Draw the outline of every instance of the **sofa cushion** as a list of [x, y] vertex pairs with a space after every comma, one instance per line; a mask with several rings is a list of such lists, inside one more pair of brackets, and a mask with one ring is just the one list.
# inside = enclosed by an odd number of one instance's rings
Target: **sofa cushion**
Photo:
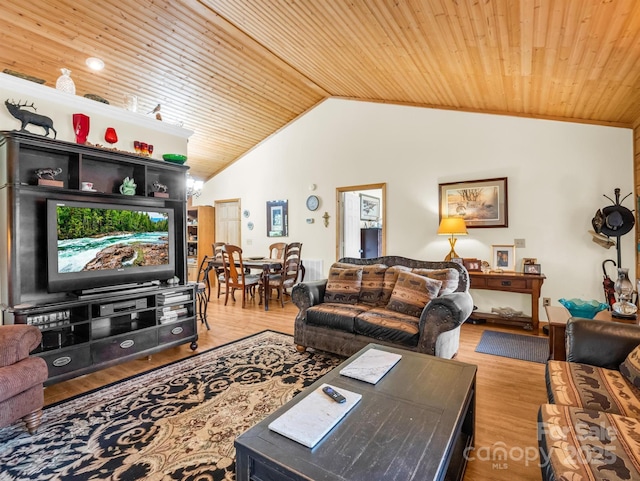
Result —
[[354, 319], [360, 314], [366, 311], [369, 307], [362, 305], [357, 305], [337, 303], [322, 303], [308, 309], [306, 313], [307, 319], [307, 324], [341, 330], [350, 333], [354, 333]]
[[631, 351], [625, 360], [620, 366], [620, 371], [623, 376], [636, 387], [640, 389], [640, 344], [636, 348]]
[[640, 437], [640, 421], [637, 419], [569, 406], [547, 405], [540, 406], [538, 417], [538, 438], [540, 446], [540, 461], [544, 473], [548, 473], [543, 479], [568, 480], [633, 480], [640, 479], [640, 452], [637, 447]]
[[442, 281], [442, 284], [438, 296], [449, 294], [454, 292], [458, 289], [460, 273], [455, 269], [451, 268], [437, 269], [433, 269], [413, 268], [412, 272], [419, 275]]
[[384, 279], [382, 294], [379, 301], [377, 305], [381, 307], [386, 307], [390, 299], [397, 280], [398, 276], [401, 272], [410, 272], [411, 268], [400, 265], [396, 265], [387, 268], [385, 272]]
[[354, 332], [358, 334], [367, 336], [379, 340], [410, 346], [416, 346], [419, 339], [419, 320], [412, 316], [400, 313], [379, 307], [375, 307], [360, 314], [355, 318], [354, 327]]
[[360, 292], [362, 277], [362, 267], [347, 269], [332, 266], [329, 272], [324, 298], [324, 302], [337, 303], [354, 304], [358, 301]]
[[401, 272], [398, 277], [390, 299], [387, 308], [398, 312], [416, 317], [420, 317], [423, 310], [427, 303], [437, 296], [443, 281], [433, 279], [408, 272]]
[[549, 401], [556, 404], [566, 405], [640, 418], [640, 390], [627, 381], [619, 371], [597, 367], [592, 365], [561, 361], [547, 361], [546, 372]]

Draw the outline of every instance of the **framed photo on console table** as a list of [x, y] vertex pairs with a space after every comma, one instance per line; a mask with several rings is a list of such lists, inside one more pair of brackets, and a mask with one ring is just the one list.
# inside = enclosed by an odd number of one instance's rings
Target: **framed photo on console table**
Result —
[[525, 264], [523, 273], [526, 274], [535, 274], [540, 275], [541, 273], [541, 265], [539, 264]]
[[508, 227], [507, 177], [487, 179], [439, 184], [439, 211], [440, 219], [448, 217], [463, 217], [467, 228], [494, 227]]
[[494, 269], [499, 269], [503, 271], [515, 271], [515, 245], [492, 245], [492, 256], [493, 262], [492, 264]]

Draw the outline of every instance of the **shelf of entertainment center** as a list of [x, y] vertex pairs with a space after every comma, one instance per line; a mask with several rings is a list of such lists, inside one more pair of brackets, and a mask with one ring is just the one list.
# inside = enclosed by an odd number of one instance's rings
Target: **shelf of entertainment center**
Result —
[[[91, 182], [95, 190], [102, 193], [121, 195], [119, 189], [123, 181], [127, 177], [134, 180], [136, 185], [135, 197], [154, 197], [184, 202], [186, 198], [186, 184], [183, 176], [189, 167], [118, 151], [112, 151], [84, 145], [50, 139], [40, 136], [15, 132], [0, 131], [0, 135], [11, 140], [18, 149], [19, 162], [12, 159], [12, 165], [8, 166], [2, 183], [38, 186], [38, 176], [36, 171], [43, 169], [51, 169], [53, 179], [61, 181], [63, 187], [38, 187], [54, 190], [64, 190], [91, 193], [82, 189], [82, 182]], [[161, 195], [166, 188], [167, 197]]]
[[41, 329], [43, 337], [40, 347], [35, 350], [34, 354], [43, 357], [48, 364], [50, 375], [46, 384], [51, 384], [127, 360], [150, 354], [169, 347], [191, 341], [191, 349], [197, 349], [197, 323], [195, 313], [195, 289], [193, 285], [161, 286], [147, 293], [136, 293], [116, 292], [89, 300], [74, 300], [37, 306], [18, 306], [8, 311], [9, 323], [22, 323], [34, 325]]

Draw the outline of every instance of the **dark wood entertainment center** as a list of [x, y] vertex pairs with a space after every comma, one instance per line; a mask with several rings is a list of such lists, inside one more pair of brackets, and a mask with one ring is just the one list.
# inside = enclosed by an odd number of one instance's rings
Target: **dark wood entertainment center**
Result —
[[[0, 300], [4, 324], [23, 323], [36, 325], [42, 331], [43, 341], [36, 353], [47, 361], [49, 372], [47, 385], [189, 342], [193, 350], [197, 348], [197, 323], [195, 313], [195, 287], [186, 283], [186, 167], [122, 152], [55, 140], [37, 135], [12, 131], [0, 131]], [[137, 206], [147, 209], [169, 209], [173, 212], [175, 275], [180, 281], [176, 284], [168, 284], [166, 278], [138, 286], [117, 287], [82, 295], [72, 292], [49, 292], [47, 281], [47, 203], [49, 199], [71, 202], [99, 202], [104, 204]], [[35, 170], [44, 168], [62, 169], [55, 179], [63, 181], [61, 187], [39, 185]], [[137, 185], [135, 195], [123, 195], [118, 190], [125, 176], [134, 179]], [[167, 186], [168, 197], [154, 197], [154, 181]], [[93, 182], [95, 191], [88, 192], [81, 189], [82, 182]]]

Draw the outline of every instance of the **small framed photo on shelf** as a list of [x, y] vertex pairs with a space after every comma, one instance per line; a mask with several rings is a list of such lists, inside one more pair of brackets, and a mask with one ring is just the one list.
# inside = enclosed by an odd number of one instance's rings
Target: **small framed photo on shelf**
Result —
[[523, 258], [522, 261], [522, 272], [524, 273], [526, 270], [526, 266], [528, 265], [537, 264], [537, 259], [535, 258]]
[[515, 271], [515, 245], [492, 245], [492, 263], [494, 269], [499, 269], [503, 271]]
[[481, 262], [479, 259], [473, 258], [464, 258], [463, 260], [463, 264], [467, 271], [474, 272], [481, 272]]
[[524, 266], [523, 273], [525, 274], [529, 274], [540, 275], [541, 273], [541, 264], [537, 264], [533, 263], [535, 264], [525, 264]]

